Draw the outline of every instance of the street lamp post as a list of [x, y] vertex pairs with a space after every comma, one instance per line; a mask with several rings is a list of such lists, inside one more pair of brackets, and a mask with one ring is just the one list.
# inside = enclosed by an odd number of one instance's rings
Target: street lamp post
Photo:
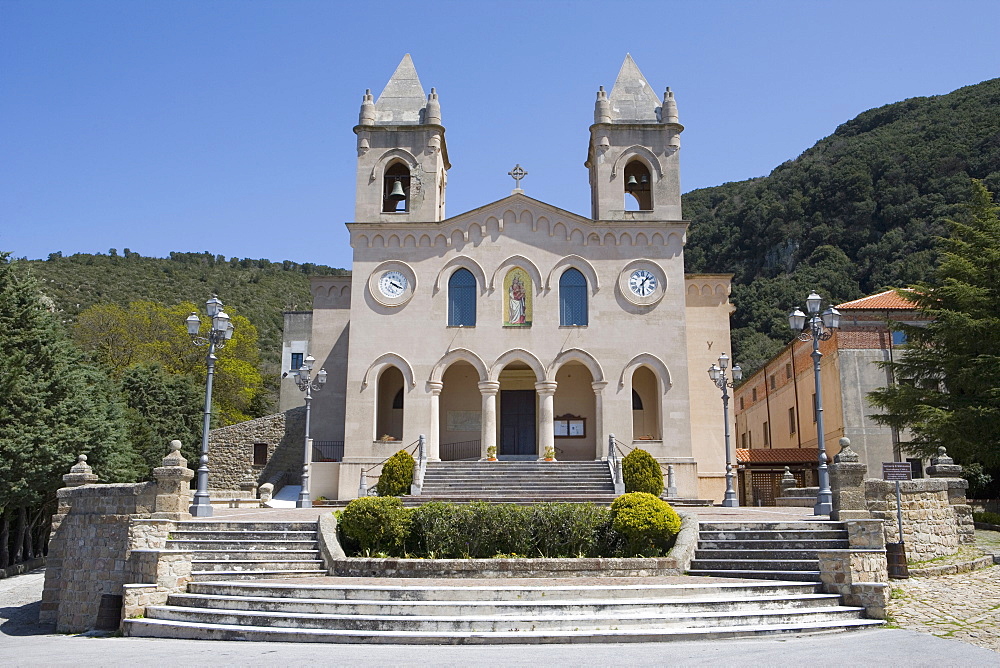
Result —
[[192, 312], [186, 320], [187, 329], [195, 345], [209, 345], [206, 357], [207, 372], [203, 428], [199, 466], [197, 470], [197, 489], [189, 512], [196, 517], [211, 517], [213, 513], [208, 488], [208, 454], [213, 380], [216, 358], [215, 351], [224, 347], [226, 341], [232, 337], [234, 327], [229, 316], [223, 310], [223, 303], [214, 296], [206, 302], [206, 309], [211, 320], [211, 326], [207, 336], [200, 336], [201, 321], [196, 311]]
[[726, 490], [723, 502], [723, 507], [739, 507], [739, 501], [734, 487], [730, 429], [728, 414], [729, 388], [742, 379], [742, 368], [736, 364], [732, 368], [732, 382], [727, 378], [726, 372], [729, 362], [728, 356], [723, 352], [718, 359], [718, 364], [712, 364], [708, 371], [711, 380], [722, 392], [722, 397], [724, 412], [726, 469]]
[[311, 498], [309, 487], [311, 456], [310, 419], [312, 392], [321, 390], [327, 379], [325, 368], [321, 368], [314, 381], [311, 376], [311, 370], [315, 362], [315, 358], [308, 354], [299, 369], [292, 372], [298, 389], [305, 393], [305, 404], [306, 410], [303, 469], [301, 479], [301, 490], [295, 507], [304, 508], [312, 507]]
[[815, 408], [817, 429], [819, 489], [813, 515], [829, 515], [832, 511], [832, 497], [825, 445], [825, 434], [823, 416], [821, 378], [821, 362], [822, 354], [819, 349], [819, 343], [830, 339], [840, 323], [840, 314], [835, 308], [831, 307], [820, 313], [821, 297], [813, 291], [807, 298], [806, 303], [808, 316], [797, 308], [789, 314], [789, 324], [791, 329], [798, 334], [798, 339], [804, 342], [812, 341], [813, 345], [812, 357], [813, 361], [816, 404]]

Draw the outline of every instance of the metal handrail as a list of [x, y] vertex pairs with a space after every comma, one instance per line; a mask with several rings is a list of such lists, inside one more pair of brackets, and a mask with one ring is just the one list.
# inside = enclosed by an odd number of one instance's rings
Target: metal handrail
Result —
[[[367, 480], [373, 478], [380, 478], [380, 476], [373, 476], [367, 475], [369, 472], [383, 465], [397, 453], [394, 453], [380, 462], [366, 468], [361, 468], [361, 479], [359, 487], [359, 496], [369, 496], [375, 491], [375, 487], [369, 488], [367, 484]], [[422, 439], [418, 439], [402, 449], [410, 452], [411, 449], [418, 448]]]

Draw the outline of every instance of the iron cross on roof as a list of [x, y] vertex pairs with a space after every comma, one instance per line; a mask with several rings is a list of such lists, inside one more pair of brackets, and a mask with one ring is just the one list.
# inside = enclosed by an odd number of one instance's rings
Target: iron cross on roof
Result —
[[527, 171], [522, 168], [518, 163], [508, 174], [515, 180], [515, 188], [520, 190], [520, 180], [524, 178], [528, 173]]

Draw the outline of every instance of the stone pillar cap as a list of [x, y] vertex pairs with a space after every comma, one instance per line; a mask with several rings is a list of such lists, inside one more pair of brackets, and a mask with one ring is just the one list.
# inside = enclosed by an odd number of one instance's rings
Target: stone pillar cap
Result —
[[839, 445], [841, 446], [841, 450], [834, 458], [834, 463], [855, 463], [859, 462], [859, 455], [853, 451], [850, 446], [850, 438], [843, 437], [839, 439]]
[[162, 466], [178, 466], [187, 467], [187, 461], [181, 454], [182, 443], [178, 440], [172, 440], [169, 444], [169, 453], [162, 461]]

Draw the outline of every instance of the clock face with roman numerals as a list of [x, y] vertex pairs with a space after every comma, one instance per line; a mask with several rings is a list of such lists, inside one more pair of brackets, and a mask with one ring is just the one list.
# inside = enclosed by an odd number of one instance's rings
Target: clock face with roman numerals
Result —
[[628, 284], [631, 291], [636, 295], [640, 297], [647, 297], [653, 294], [657, 286], [657, 279], [652, 273], [644, 269], [637, 269], [631, 273], [628, 280]]
[[407, 279], [401, 272], [393, 270], [383, 273], [378, 282], [378, 286], [381, 293], [385, 296], [391, 298], [396, 298], [401, 296], [406, 290], [408, 283]]

